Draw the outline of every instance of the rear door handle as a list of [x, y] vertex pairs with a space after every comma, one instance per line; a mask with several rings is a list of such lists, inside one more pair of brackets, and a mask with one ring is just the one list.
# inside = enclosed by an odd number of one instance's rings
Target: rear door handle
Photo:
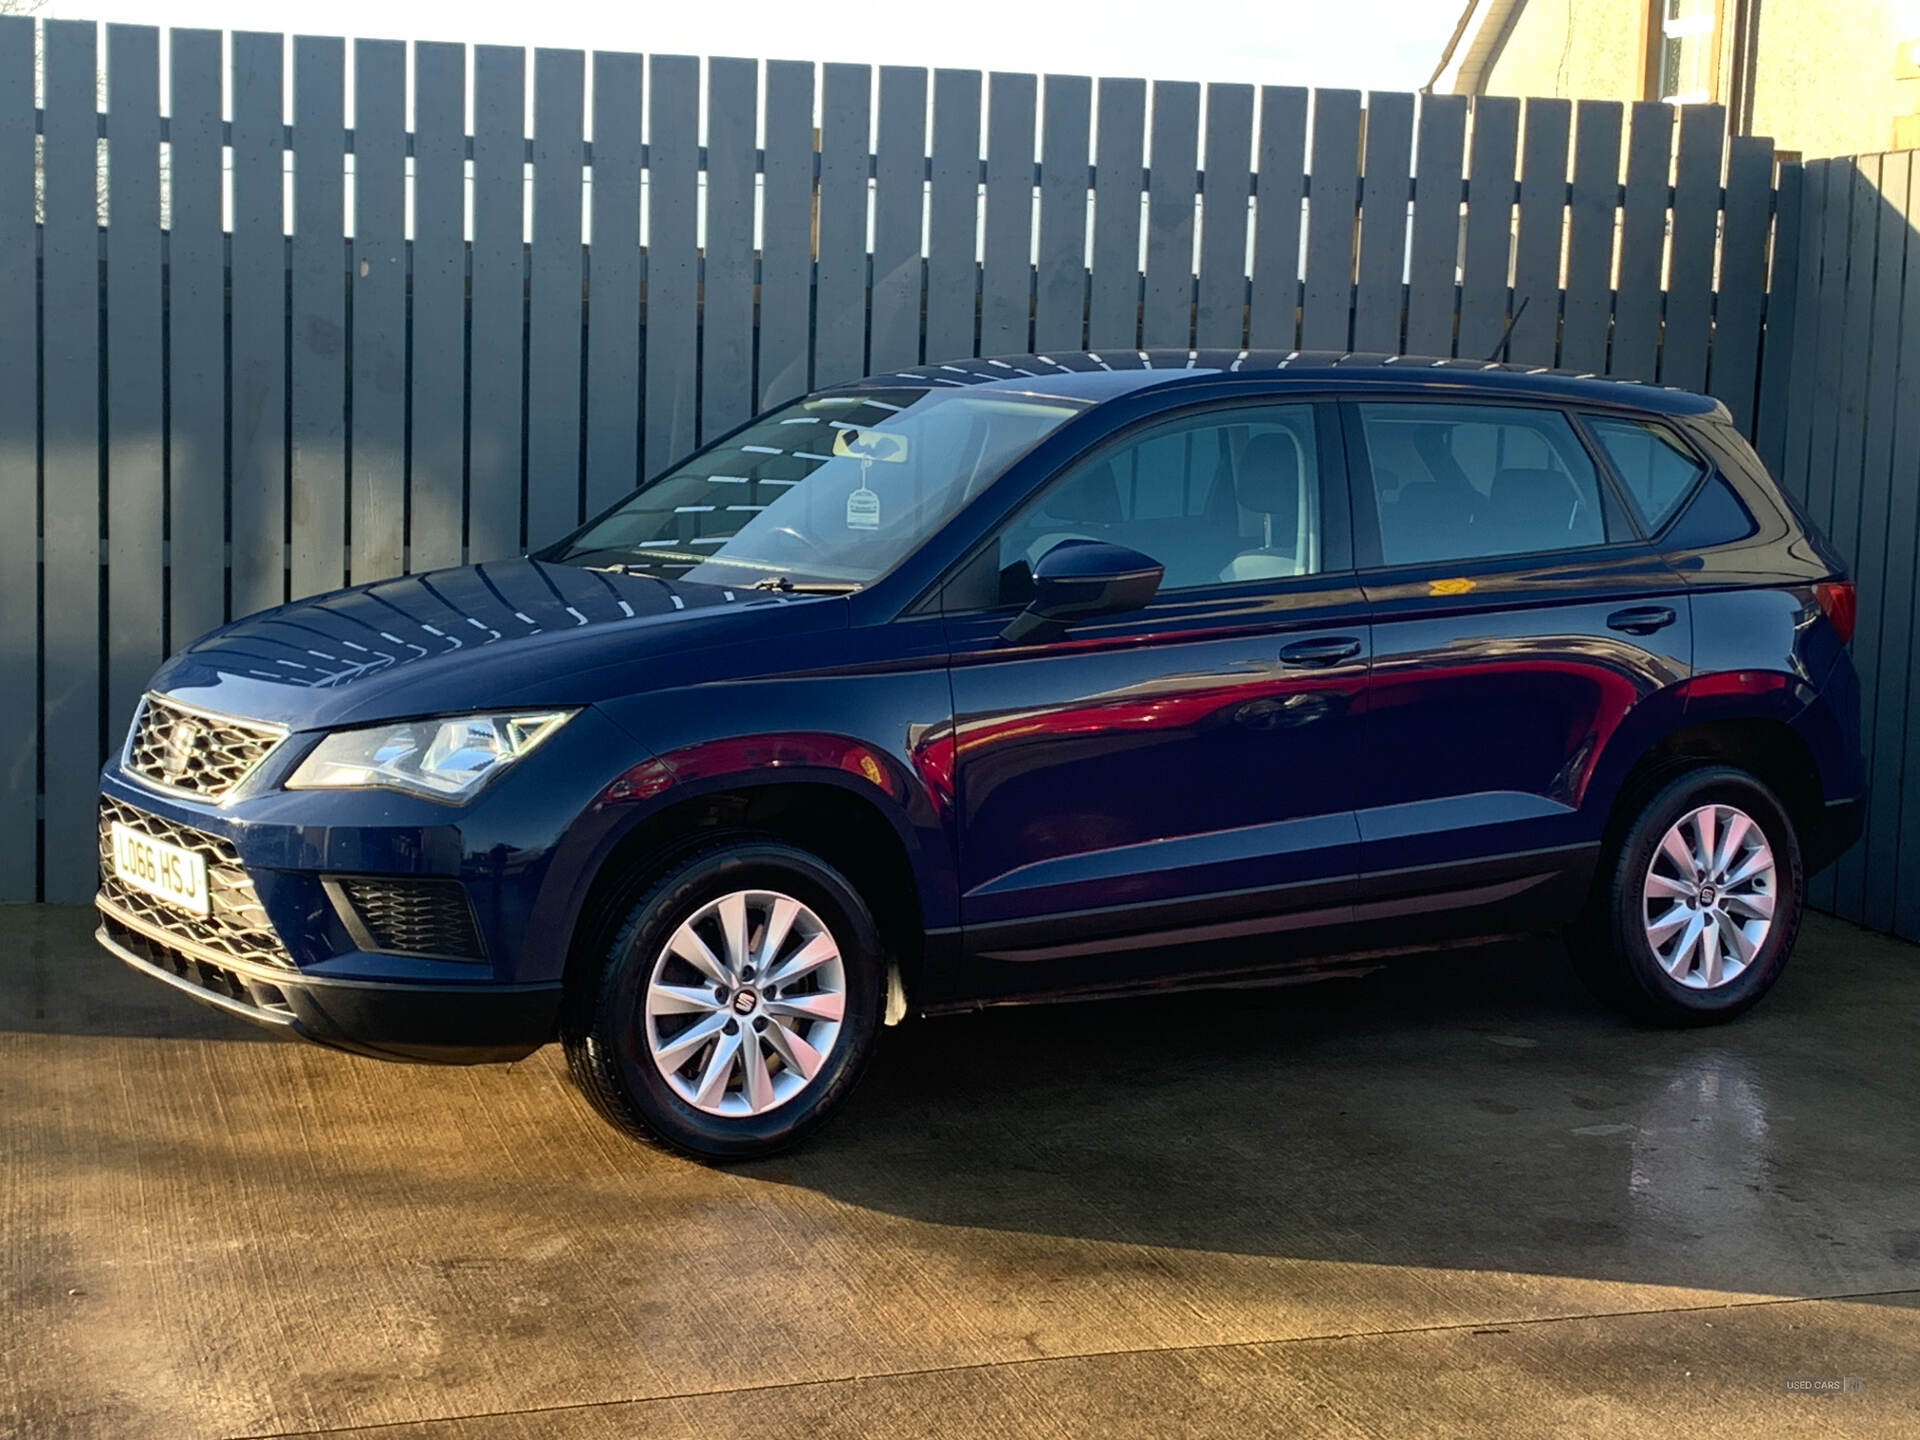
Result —
[[1304, 640], [1286, 646], [1279, 653], [1280, 662], [1288, 666], [1319, 667], [1329, 666], [1358, 656], [1362, 650], [1362, 643], [1358, 638], [1341, 636]]
[[1609, 616], [1606, 623], [1611, 630], [1638, 635], [1648, 635], [1673, 624], [1677, 618], [1676, 613], [1672, 608], [1661, 606], [1642, 606], [1619, 610]]

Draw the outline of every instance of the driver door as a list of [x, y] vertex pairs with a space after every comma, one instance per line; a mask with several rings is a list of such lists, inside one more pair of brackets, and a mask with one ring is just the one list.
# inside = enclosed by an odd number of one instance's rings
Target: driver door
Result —
[[[1351, 573], [1346, 488], [1337, 418], [1331, 405], [1239, 403], [1149, 423], [1103, 445], [1045, 484], [949, 584], [943, 596], [954, 696], [961, 903], [971, 982], [983, 994], [1124, 984], [1174, 969], [1227, 971], [1285, 962], [1314, 930], [1346, 921], [1358, 879], [1358, 833], [1350, 787], [1358, 754], [1358, 708], [1370, 664], [1367, 604]], [[1081, 622], [1060, 635], [1012, 644], [1002, 634], [1030, 596], [1032, 564], [1066, 539], [1102, 540], [1138, 549], [1166, 567], [1160, 593], [1144, 610]]]

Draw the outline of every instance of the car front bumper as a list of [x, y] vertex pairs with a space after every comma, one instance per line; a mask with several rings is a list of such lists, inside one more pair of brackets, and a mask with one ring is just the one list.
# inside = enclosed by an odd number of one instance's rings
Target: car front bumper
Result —
[[560, 985], [436, 985], [313, 977], [220, 954], [129, 913], [103, 895], [95, 900], [102, 922], [95, 936], [103, 947], [135, 969], [229, 1013], [327, 1046], [384, 1059], [459, 1064], [518, 1060], [555, 1038], [561, 995]]
[[[115, 758], [101, 772], [99, 942], [124, 962], [201, 1000], [261, 1024], [338, 1048], [385, 1058], [460, 1063], [515, 1059], [555, 1039], [576, 898], [592, 860], [567, 848], [595, 826], [581, 824], [610, 768], [632, 764], [631, 742], [590, 709], [467, 805], [450, 806], [385, 790], [285, 791], [272, 774], [252, 792], [220, 804], [149, 785]], [[197, 914], [152, 897], [115, 876], [110, 831], [116, 822], [201, 855], [207, 865], [206, 910]], [[303, 736], [297, 734], [273, 761], [282, 771], [295, 761]]]

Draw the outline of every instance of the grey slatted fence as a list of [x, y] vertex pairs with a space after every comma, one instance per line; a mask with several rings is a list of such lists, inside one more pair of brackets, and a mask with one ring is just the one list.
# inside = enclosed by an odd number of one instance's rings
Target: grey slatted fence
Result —
[[[1831, 196], [1863, 197], [1867, 163], [1777, 168], [1767, 141], [1725, 141], [1721, 110], [1664, 107], [1181, 83], [562, 51], [232, 35], [224, 93], [219, 34], [0, 17], [0, 506], [5, 669], [26, 714], [0, 742], [0, 898], [84, 899], [93, 883], [93, 776], [153, 664], [221, 619], [336, 585], [511, 553], [559, 534], [709, 437], [802, 390], [908, 364], [1045, 348], [1248, 346], [1488, 356], [1503, 339], [1512, 359], [1706, 388], [1721, 396], [1857, 548], [1877, 548], [1868, 604], [1912, 590], [1915, 436], [1884, 407], [1920, 381], [1920, 323], [1856, 349], [1841, 343], [1849, 287], [1897, 243]], [[1920, 934], [1920, 885], [1896, 885], [1900, 842], [1920, 857], [1920, 802], [1897, 808], [1902, 781], [1876, 768], [1875, 843], [1827, 882], [1827, 901]], [[1910, 619], [1893, 604], [1876, 639], [1875, 744], [1883, 756], [1903, 747]], [[1841, 375], [1867, 422], [1787, 404], [1811, 374]], [[1843, 479], [1842, 450], [1887, 462], [1870, 496]]]
[[[1796, 249], [1787, 257], [1798, 278], [1772, 394], [1763, 369], [1760, 449], [1784, 484], [1845, 555], [1858, 584], [1858, 620], [1853, 650], [1862, 679], [1863, 743], [1870, 777], [1866, 838], [1809, 884], [1813, 903], [1873, 927], [1920, 939], [1920, 648], [1914, 631], [1920, 588], [1920, 168], [1904, 153], [1809, 161], [1779, 213], [1794, 212]], [[1783, 396], [1791, 401], [1769, 426], [1767, 408]]]

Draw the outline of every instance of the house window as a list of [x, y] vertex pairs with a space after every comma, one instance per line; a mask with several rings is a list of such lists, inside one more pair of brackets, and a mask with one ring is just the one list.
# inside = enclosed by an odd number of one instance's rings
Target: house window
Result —
[[1654, 11], [1659, 30], [1654, 59], [1658, 99], [1674, 104], [1707, 103], [1717, 100], [1720, 47], [1721, 0], [1655, 0]]

